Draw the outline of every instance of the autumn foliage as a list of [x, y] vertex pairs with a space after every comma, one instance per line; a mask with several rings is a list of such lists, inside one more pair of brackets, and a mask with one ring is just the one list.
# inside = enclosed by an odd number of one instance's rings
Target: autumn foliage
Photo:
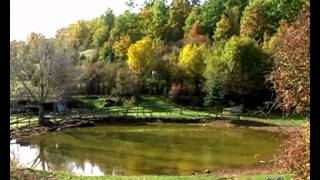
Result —
[[310, 22], [309, 18], [310, 14], [307, 10], [301, 14], [298, 20], [291, 24], [283, 38], [282, 46], [275, 51], [277, 51], [274, 55], [274, 67], [269, 79], [273, 84], [277, 95], [276, 102], [280, 108], [288, 112], [294, 110], [300, 113], [307, 112], [310, 102], [310, 75], [309, 77], [310, 52], [309, 47], [310, 49]]
[[172, 84], [169, 94], [171, 98], [175, 99], [176, 98], [180, 95], [181, 95], [182, 90], [182, 86], [183, 85], [179, 84], [173, 83], [175, 84]]
[[306, 180], [310, 179], [310, 153], [309, 149], [310, 143], [310, 125], [306, 122], [305, 127], [303, 132], [297, 131], [293, 132], [288, 139], [289, 139], [286, 143], [282, 144], [280, 150], [279, 148], [279, 153], [276, 159], [276, 165], [277, 165], [285, 171], [289, 171], [296, 174], [295, 179], [300, 180]]
[[[283, 37], [283, 40], [275, 50], [274, 59], [274, 67], [269, 79], [273, 84], [277, 95], [276, 100], [276, 104], [286, 112], [296, 111], [298, 113], [308, 113], [308, 109], [310, 104], [310, 84], [309, 79], [310, 49], [310, 35], [309, 37], [310, 29], [310, 14], [308, 10], [304, 10], [295, 22], [291, 23], [285, 32], [278, 33], [279, 36]], [[293, 172], [296, 175], [294, 179], [310, 179], [310, 152], [309, 148], [310, 142], [310, 128], [308, 122], [303, 132], [295, 132], [290, 139], [284, 146], [283, 151], [276, 161], [280, 166], [286, 170]]]
[[192, 43], [203, 43], [207, 41], [207, 39], [205, 35], [204, 36], [202, 32], [201, 31], [202, 26], [200, 22], [201, 21], [196, 21], [193, 25], [188, 35], [188, 41]]

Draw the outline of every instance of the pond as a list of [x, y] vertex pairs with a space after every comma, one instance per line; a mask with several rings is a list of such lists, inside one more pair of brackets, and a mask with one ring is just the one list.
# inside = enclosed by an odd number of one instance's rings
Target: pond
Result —
[[17, 142], [10, 145], [11, 153], [11, 157], [15, 157], [21, 166], [44, 170], [52, 170], [63, 171], [81, 175], [190, 175], [193, 173], [202, 173], [207, 169], [211, 171], [222, 169], [253, 166], [260, 163], [260, 160], [270, 160], [283, 139], [279, 134], [245, 128], [223, 128], [194, 125], [183, 125], [171, 124], [169, 125], [136, 125], [132, 126], [124, 125], [100, 125], [92, 127], [68, 129], [62, 132], [53, 132], [43, 135], [26, 139], [22, 142]]

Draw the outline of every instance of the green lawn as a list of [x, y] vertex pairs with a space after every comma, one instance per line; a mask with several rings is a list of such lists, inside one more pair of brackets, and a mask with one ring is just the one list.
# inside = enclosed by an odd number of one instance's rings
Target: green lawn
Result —
[[[136, 117], [157, 117], [161, 118], [190, 119], [201, 119], [213, 117], [221, 117], [221, 113], [220, 115], [219, 112], [212, 110], [208, 108], [197, 108], [190, 109], [190, 107], [183, 107], [179, 106], [172, 102], [168, 99], [163, 97], [151, 96], [143, 96], [141, 100], [137, 101], [128, 111], [126, 115]], [[287, 118], [282, 118], [282, 114], [271, 114], [270, 118], [261, 118], [249, 116], [241, 116], [241, 120], [250, 120], [279, 125], [290, 126], [299, 126], [303, 125], [304, 121], [304, 117], [295, 116]], [[103, 106], [106, 98], [92, 99], [87, 98], [83, 97], [78, 97], [82, 102], [89, 106], [93, 106], [100, 111], [96, 114], [104, 115], [106, 114], [118, 116], [119, 115], [125, 115], [123, 106], [114, 106], [106, 108]], [[226, 119], [230, 120], [239, 118], [235, 116], [223, 115], [222, 119]]]

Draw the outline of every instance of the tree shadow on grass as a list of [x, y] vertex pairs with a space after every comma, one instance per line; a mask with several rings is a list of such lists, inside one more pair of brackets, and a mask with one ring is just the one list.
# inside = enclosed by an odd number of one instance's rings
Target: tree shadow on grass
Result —
[[255, 127], [276, 127], [279, 125], [268, 123], [255, 121], [249, 120], [232, 120], [229, 122], [233, 125], [238, 126]]

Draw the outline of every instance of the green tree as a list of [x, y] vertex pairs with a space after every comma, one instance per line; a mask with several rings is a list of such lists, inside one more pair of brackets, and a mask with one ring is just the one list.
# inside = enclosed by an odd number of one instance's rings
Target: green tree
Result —
[[231, 36], [235, 35], [239, 35], [240, 31], [240, 7], [237, 5], [234, 6], [229, 8], [228, 7], [225, 11], [225, 15], [222, 15], [222, 16], [219, 22], [217, 22], [215, 31], [213, 39], [216, 41], [225, 40], [229, 39]]
[[153, 25], [154, 27], [153, 21], [154, 13], [152, 5], [151, 7], [145, 7], [139, 12], [140, 20], [141, 18], [141, 23], [140, 25], [142, 30], [143, 36], [153, 36], [154, 30]]
[[232, 34], [230, 33], [232, 26], [231, 22], [230, 21], [227, 17], [223, 15], [219, 22], [217, 22], [216, 29], [214, 35], [214, 40], [216, 41], [225, 40], [229, 38]]
[[200, 21], [202, 25], [203, 33], [209, 36], [210, 37], [212, 36], [215, 30], [215, 26], [216, 24], [220, 19], [222, 15], [225, 8], [224, 4], [226, 0], [208, 0], [203, 3], [203, 5], [201, 5], [199, 11], [197, 8], [192, 12], [194, 13], [190, 13], [190, 17], [187, 17], [185, 29], [184, 27], [185, 32], [189, 32], [190, 29], [194, 23], [198, 20]]
[[241, 34], [247, 36], [251, 37], [261, 42], [263, 41], [263, 37], [265, 33], [271, 35], [275, 33], [280, 24], [281, 20], [289, 21], [293, 20], [293, 18], [297, 16], [300, 11], [303, 7], [303, 2], [300, 0], [294, 0], [290, 1], [282, 0], [258, 0], [256, 1], [250, 1], [248, 6], [246, 8], [241, 19]]
[[154, 38], [160, 38], [161, 40], [165, 40], [166, 38], [167, 33], [166, 32], [166, 25], [168, 22], [169, 13], [168, 9], [169, 10], [165, 3], [165, 0], [155, 0], [153, 7], [153, 15], [151, 27], [151, 31]]
[[272, 34], [276, 32], [276, 31], [279, 26], [279, 22], [282, 20], [288, 21], [289, 22], [296, 19], [297, 16], [302, 9], [304, 4], [305, 3], [301, 0], [293, 0], [289, 1], [285, 0], [270, 0], [266, 2], [268, 7], [266, 12], [267, 16], [270, 21], [268, 22], [268, 26]]
[[113, 48], [110, 44], [111, 43], [107, 41], [104, 43], [103, 44], [101, 48], [99, 48], [98, 57], [98, 61], [107, 62], [113, 62], [115, 58], [115, 50]]
[[115, 80], [115, 87], [113, 88], [112, 93], [113, 95], [122, 96], [132, 95], [136, 93], [137, 91], [137, 84], [135, 79], [133, 75], [128, 69], [125, 65], [124, 67], [120, 68], [117, 72]]
[[100, 16], [97, 20], [97, 26], [98, 26], [93, 36], [93, 43], [95, 47], [100, 47], [104, 44], [103, 43], [107, 41], [110, 35], [110, 32], [113, 27], [114, 23], [115, 17], [111, 9], [108, 9], [105, 13], [105, 14]]
[[267, 7], [264, 0], [259, 0], [255, 1], [251, 1], [247, 7], [246, 8], [241, 19], [241, 24], [240, 26], [241, 30], [240, 34], [244, 36], [247, 36], [253, 38], [259, 42], [262, 42], [264, 33], [267, 31], [268, 25], [268, 21], [266, 13], [267, 9]]
[[113, 37], [113, 39], [117, 39], [121, 36], [125, 36], [128, 35], [133, 43], [134, 42], [135, 42], [141, 38], [143, 34], [141, 26], [141, 19], [139, 15], [135, 13], [132, 13], [128, 11], [125, 11], [124, 13], [116, 17], [114, 26], [112, 30], [111, 31], [111, 37]]
[[217, 83], [220, 84], [222, 83], [223, 91], [224, 96], [228, 96], [232, 95], [241, 99], [244, 100], [248, 97], [256, 96], [258, 97], [259, 93], [266, 88], [265, 83], [265, 76], [271, 69], [271, 65], [269, 61], [267, 55], [258, 45], [255, 40], [247, 37], [237, 37], [235, 36], [227, 41], [225, 45], [222, 44], [223, 48], [219, 47], [211, 56], [208, 56], [207, 62], [208, 64], [206, 72], [206, 78], [207, 80], [206, 85], [209, 96], [214, 89]]
[[200, 7], [198, 6], [194, 7], [193, 7], [191, 11], [185, 21], [185, 26], [183, 28], [185, 34], [188, 34], [193, 25], [196, 21], [199, 21], [200, 9]]
[[256, 93], [265, 88], [265, 76], [271, 68], [269, 63], [267, 59], [267, 56], [254, 40], [246, 37], [233, 37], [225, 44], [223, 56], [226, 62], [228, 70], [228, 74], [224, 85], [226, 89], [226, 94], [230, 94], [232, 93], [237, 94], [242, 97]]
[[221, 101], [224, 97], [224, 91], [223, 84], [226, 78], [227, 74], [227, 67], [224, 59], [223, 58], [223, 52], [224, 44], [222, 43], [217, 43], [214, 49], [213, 48], [209, 49], [209, 51], [206, 57], [206, 65], [204, 75], [205, 79], [205, 86], [206, 96], [204, 100], [204, 105], [209, 106], [214, 105], [218, 106]]
[[185, 21], [191, 11], [192, 6], [188, 0], [172, 0], [172, 1], [169, 12], [169, 20], [168, 25], [170, 33], [170, 38], [169, 36], [170, 41], [176, 41], [182, 39], [184, 35], [183, 28], [185, 24]]

